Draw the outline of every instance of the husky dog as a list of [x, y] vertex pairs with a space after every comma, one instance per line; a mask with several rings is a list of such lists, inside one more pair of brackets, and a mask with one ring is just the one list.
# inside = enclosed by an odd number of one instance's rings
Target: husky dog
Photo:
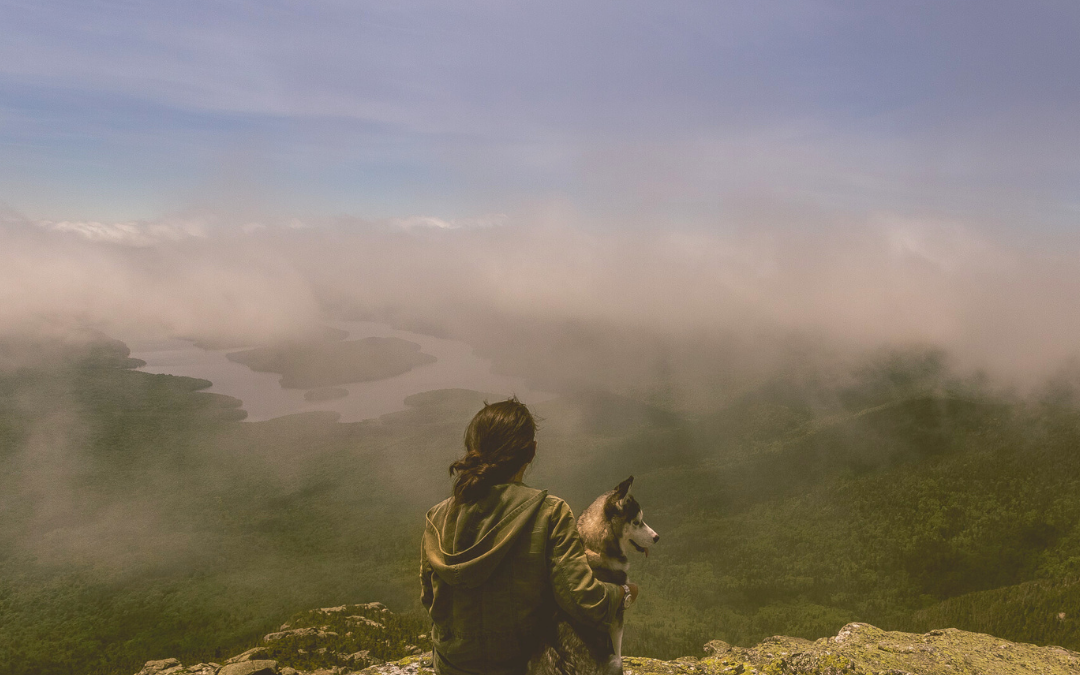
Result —
[[[628, 583], [629, 562], [626, 554], [631, 548], [648, 556], [648, 548], [659, 540], [659, 535], [644, 522], [642, 509], [634, 497], [629, 494], [634, 479], [632, 475], [612, 490], [598, 497], [577, 519], [577, 528], [585, 544], [588, 561], [598, 580], [621, 585]], [[617, 675], [622, 673], [621, 646], [623, 631], [623, 611], [620, 607], [615, 624], [609, 634], [573, 625], [564, 616], [558, 619], [554, 641], [529, 663], [529, 675]]]

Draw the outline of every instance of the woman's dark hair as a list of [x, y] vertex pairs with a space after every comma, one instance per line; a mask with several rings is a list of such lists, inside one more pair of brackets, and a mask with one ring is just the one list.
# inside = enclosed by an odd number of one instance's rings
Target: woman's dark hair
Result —
[[491, 486], [506, 482], [534, 458], [535, 452], [534, 439], [536, 428], [534, 417], [523, 403], [513, 397], [507, 400], [485, 405], [472, 419], [464, 435], [465, 456], [450, 465], [449, 472], [452, 477], [456, 473], [453, 494], [456, 503], [463, 504], [474, 503], [486, 494]]

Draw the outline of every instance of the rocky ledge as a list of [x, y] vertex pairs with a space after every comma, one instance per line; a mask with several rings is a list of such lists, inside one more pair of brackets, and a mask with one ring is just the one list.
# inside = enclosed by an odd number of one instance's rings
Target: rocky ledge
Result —
[[[1074, 675], [1080, 672], [1080, 653], [1053, 646], [1046, 647], [1010, 642], [991, 636], [952, 629], [936, 630], [922, 635], [885, 631], [865, 623], [850, 623], [835, 636], [812, 641], [787, 637], [772, 637], [751, 648], [734, 647], [716, 639], [704, 645], [704, 657], [685, 657], [671, 661], [624, 656], [625, 675], [1029, 675]], [[149, 661], [138, 675], [431, 675], [430, 644], [410, 620], [397, 617], [379, 603], [318, 609], [298, 615], [278, 631], [264, 636], [260, 644], [222, 663], [203, 663], [185, 667], [176, 659]]]

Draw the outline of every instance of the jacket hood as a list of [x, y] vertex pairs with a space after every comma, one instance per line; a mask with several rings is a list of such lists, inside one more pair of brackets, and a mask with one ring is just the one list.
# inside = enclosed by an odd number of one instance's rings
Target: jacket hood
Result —
[[457, 506], [452, 497], [428, 511], [424, 536], [426, 557], [434, 572], [448, 584], [474, 588], [484, 583], [510, 550], [521, 532], [531, 525], [548, 492], [530, 488], [519, 483], [494, 485], [487, 496], [475, 503]]

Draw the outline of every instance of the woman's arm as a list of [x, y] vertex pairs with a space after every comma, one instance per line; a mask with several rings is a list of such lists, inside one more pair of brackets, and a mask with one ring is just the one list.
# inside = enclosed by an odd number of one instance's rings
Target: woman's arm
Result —
[[572, 618], [580, 622], [606, 631], [614, 621], [622, 604], [624, 592], [621, 586], [600, 581], [596, 579], [588, 563], [583, 542], [577, 531], [574, 517], [567, 504], [556, 498], [550, 524], [548, 548], [548, 566], [551, 583], [557, 603]]
[[432, 578], [433, 571], [427, 560], [425, 546], [423, 538], [421, 538], [421, 571], [420, 575], [421, 581], [421, 601], [424, 606], [429, 612], [433, 602], [433, 590], [431, 576]]

